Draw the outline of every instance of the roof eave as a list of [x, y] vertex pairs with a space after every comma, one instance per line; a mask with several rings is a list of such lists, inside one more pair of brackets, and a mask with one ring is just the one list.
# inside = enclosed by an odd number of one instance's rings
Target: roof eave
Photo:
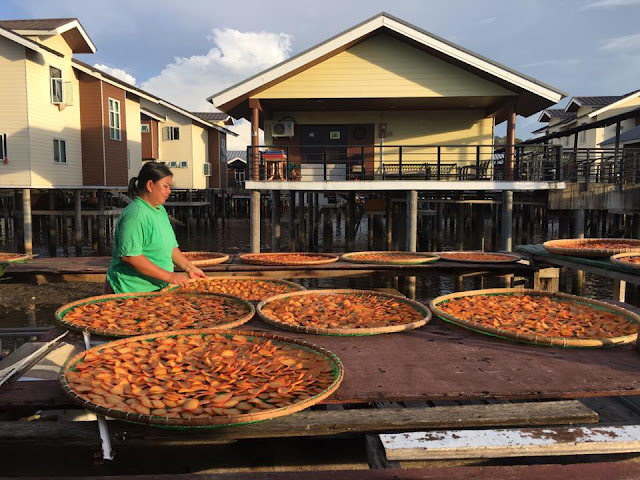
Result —
[[637, 91], [626, 96], [618, 100], [600, 108], [594, 110], [587, 115], [591, 118], [593, 118], [613, 108], [617, 107], [622, 103], [636, 97], [640, 96], [640, 90]]

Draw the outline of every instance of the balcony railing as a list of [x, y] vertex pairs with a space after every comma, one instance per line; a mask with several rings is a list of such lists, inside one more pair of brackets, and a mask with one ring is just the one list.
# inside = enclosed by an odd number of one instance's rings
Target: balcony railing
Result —
[[[640, 179], [640, 149], [570, 149], [552, 145], [513, 145], [514, 159], [512, 168], [505, 160], [509, 148], [503, 145], [375, 145], [353, 146], [317, 145], [259, 146], [258, 168], [260, 181], [350, 181], [373, 180], [387, 181], [402, 180], [458, 181], [560, 181], [586, 183], [637, 183]], [[253, 179], [254, 163], [253, 150], [250, 146], [247, 150], [248, 168], [247, 180]]]

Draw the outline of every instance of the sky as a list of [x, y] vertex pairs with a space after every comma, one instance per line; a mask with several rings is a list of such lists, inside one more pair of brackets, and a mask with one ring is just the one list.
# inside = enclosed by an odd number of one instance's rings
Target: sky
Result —
[[[326, 0], [315, 2], [301, 0], [241, 1], [191, 0], [112, 0], [108, 2], [91, 0], [0, 0], [0, 19], [77, 17], [97, 48], [97, 54], [76, 57], [187, 109], [206, 111], [216, 110], [205, 98], [315, 45], [383, 11], [559, 89], [571, 96], [620, 95], [640, 88], [640, 0], [397, 0], [393, 2], [374, 0]], [[517, 119], [517, 136], [526, 140], [540, 125], [536, 115]], [[228, 140], [230, 149], [243, 149], [248, 139], [248, 124], [244, 122], [233, 128], [240, 133], [240, 138]], [[496, 134], [504, 134], [504, 125], [496, 127]]]

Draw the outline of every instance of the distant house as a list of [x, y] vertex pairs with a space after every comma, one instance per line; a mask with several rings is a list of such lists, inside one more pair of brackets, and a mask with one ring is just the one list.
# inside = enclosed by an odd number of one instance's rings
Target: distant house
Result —
[[237, 135], [223, 126], [233, 121], [225, 114], [212, 116], [210, 121], [114, 77], [72, 57], [74, 53], [95, 53], [95, 47], [77, 19], [0, 21], [0, 118], [0, 188], [125, 188], [130, 178], [138, 172], [143, 161], [152, 160], [163, 162], [174, 171], [174, 187], [182, 189], [224, 188], [227, 177], [220, 174], [225, 158], [227, 134]]
[[640, 91], [635, 91], [624, 95], [614, 96], [588, 96], [572, 97], [564, 109], [545, 109], [537, 120], [548, 124], [532, 133], [547, 135], [568, 131], [567, 135], [563, 135], [551, 140], [552, 144], [570, 148], [591, 149], [613, 144], [608, 139], [615, 136], [616, 125], [596, 126], [591, 129], [584, 129], [574, 133], [573, 128], [598, 122], [638, 108], [638, 116], [634, 118], [626, 118], [620, 122], [620, 128], [622, 132], [632, 129], [640, 123]]
[[228, 183], [229, 188], [235, 188], [244, 189], [247, 171], [247, 150], [242, 150], [238, 151], [227, 151]]

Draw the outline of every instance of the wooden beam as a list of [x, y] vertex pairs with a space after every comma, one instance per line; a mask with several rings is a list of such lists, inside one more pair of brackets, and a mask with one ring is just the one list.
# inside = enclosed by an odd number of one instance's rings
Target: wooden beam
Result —
[[[438, 428], [504, 426], [547, 425], [573, 423], [592, 423], [598, 421], [598, 415], [578, 401], [551, 401], [530, 403], [404, 408], [329, 410], [308, 410], [265, 422], [215, 429], [210, 431], [158, 429], [116, 421], [108, 422], [113, 446], [156, 445], [194, 445], [230, 443], [241, 439], [325, 436], [347, 433], [378, 432], [400, 432]], [[19, 422], [0, 422], [0, 444], [49, 445], [53, 442], [68, 445], [83, 445], [99, 442], [95, 422]]]

